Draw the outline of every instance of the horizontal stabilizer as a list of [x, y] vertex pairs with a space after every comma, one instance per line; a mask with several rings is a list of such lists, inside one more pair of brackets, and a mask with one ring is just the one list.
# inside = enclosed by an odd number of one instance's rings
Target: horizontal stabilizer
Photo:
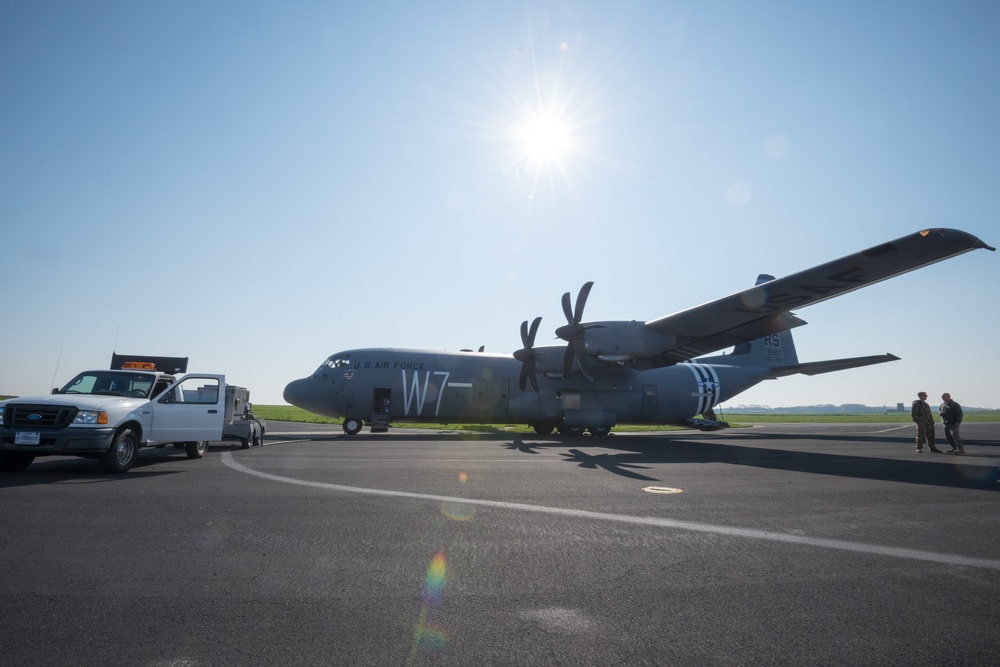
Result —
[[795, 374], [803, 374], [811, 376], [831, 372], [888, 362], [899, 360], [900, 358], [891, 354], [886, 354], [822, 361], [797, 364], [772, 368], [774, 377], [782, 377]]

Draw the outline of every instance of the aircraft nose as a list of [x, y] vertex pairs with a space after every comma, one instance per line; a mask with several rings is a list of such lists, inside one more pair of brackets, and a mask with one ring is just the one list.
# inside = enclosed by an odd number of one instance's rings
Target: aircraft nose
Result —
[[309, 386], [311, 383], [311, 378], [305, 378], [292, 381], [285, 388], [283, 394], [284, 401], [294, 406], [305, 409], [309, 409], [308, 405], [310, 393]]

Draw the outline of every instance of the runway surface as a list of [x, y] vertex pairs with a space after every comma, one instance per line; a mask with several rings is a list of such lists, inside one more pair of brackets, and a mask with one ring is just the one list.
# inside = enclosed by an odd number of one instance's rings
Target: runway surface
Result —
[[616, 434], [608, 438], [470, 434], [403, 430], [346, 437], [338, 427], [271, 423], [263, 449], [213, 446], [204, 460], [190, 460], [170, 449], [145, 452], [135, 469], [121, 476], [102, 474], [95, 462], [69, 458], [39, 459], [23, 473], [0, 475], [0, 647], [5, 665], [705, 665], [808, 664], [991, 665], [1000, 663], [1000, 424], [965, 424], [966, 456], [913, 452], [913, 425], [778, 425], [704, 433]]

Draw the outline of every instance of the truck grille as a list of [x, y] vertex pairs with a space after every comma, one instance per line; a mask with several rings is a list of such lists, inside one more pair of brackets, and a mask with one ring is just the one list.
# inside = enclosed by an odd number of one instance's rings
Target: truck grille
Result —
[[76, 407], [68, 406], [19, 405], [8, 405], [4, 407], [3, 420], [5, 426], [19, 428], [65, 428], [71, 423], [78, 411]]

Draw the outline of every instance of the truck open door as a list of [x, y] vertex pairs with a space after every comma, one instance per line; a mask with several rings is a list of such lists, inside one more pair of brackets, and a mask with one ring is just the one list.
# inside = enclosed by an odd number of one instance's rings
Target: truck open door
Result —
[[151, 406], [153, 411], [148, 442], [152, 443], [168, 443], [218, 441], [222, 439], [225, 404], [225, 383], [223, 375], [191, 374], [182, 377], [168, 389], [152, 400]]

